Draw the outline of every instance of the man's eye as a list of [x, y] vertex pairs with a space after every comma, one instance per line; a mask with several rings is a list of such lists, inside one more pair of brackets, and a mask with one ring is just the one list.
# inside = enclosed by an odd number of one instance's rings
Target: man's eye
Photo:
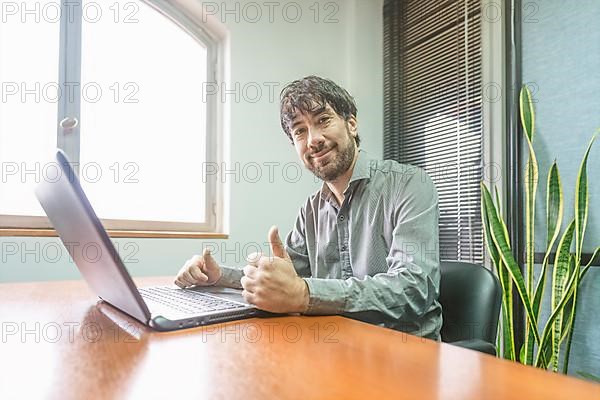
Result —
[[303, 129], [299, 129], [294, 132], [294, 136], [299, 137], [297, 136], [301, 136], [304, 133], [305, 129], [301, 128]]
[[328, 122], [329, 122], [330, 118], [328, 117], [324, 117], [319, 119], [319, 124], [324, 124]]

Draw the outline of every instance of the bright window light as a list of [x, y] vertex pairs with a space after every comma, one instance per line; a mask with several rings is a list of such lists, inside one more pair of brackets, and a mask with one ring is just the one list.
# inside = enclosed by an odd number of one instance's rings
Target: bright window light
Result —
[[5, 11], [0, 26], [0, 82], [1, 86], [0, 113], [0, 215], [19, 215], [40, 216], [45, 215], [33, 193], [33, 189], [45, 173], [53, 174], [44, 163], [50, 156], [57, 143], [57, 111], [60, 94], [58, 87], [59, 40], [60, 24], [52, 13], [54, 0], [37, 2], [39, 10], [45, 7], [47, 13], [46, 18], [39, 18], [36, 22], [36, 14], [23, 14], [20, 9], [23, 3], [0, 1], [0, 8]]
[[[207, 79], [207, 48], [158, 12], [140, 2], [123, 2], [118, 3], [119, 10], [113, 5], [109, 13], [96, 21], [92, 18], [83, 18], [82, 39], [80, 145], [80, 177], [84, 188], [100, 218], [151, 221], [162, 221], [202, 223], [206, 221], [205, 186], [201, 178], [202, 165], [206, 160], [206, 138], [207, 118], [206, 99], [202, 99], [203, 85]], [[83, 1], [85, 11], [87, 2]]]

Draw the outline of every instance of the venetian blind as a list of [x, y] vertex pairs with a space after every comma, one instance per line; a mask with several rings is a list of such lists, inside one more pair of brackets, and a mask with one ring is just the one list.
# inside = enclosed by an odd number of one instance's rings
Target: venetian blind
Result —
[[482, 171], [482, 125], [480, 0], [436, 0], [432, 1], [412, 0], [385, 0], [384, 8], [384, 157], [423, 168], [435, 182], [438, 191], [440, 210], [440, 256], [442, 260], [457, 260], [482, 263], [484, 251], [480, 210], [480, 183]]

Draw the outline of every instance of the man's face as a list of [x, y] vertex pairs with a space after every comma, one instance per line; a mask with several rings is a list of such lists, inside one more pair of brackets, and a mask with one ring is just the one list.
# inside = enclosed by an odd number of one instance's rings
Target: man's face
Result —
[[291, 132], [295, 148], [300, 158], [308, 169], [321, 179], [325, 181], [332, 181], [339, 177], [351, 167], [356, 151], [356, 146], [354, 138], [357, 134], [356, 127], [356, 119], [352, 116], [347, 122], [335, 112], [330, 106], [326, 106], [312, 113], [297, 113], [291, 124]]

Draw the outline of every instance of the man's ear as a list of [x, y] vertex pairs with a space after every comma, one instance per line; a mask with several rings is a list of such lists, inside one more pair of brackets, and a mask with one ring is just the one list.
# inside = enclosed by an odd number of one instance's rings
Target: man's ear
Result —
[[350, 116], [346, 122], [348, 127], [349, 131], [353, 138], [356, 138], [358, 134], [357, 131], [357, 127], [358, 123], [356, 117], [354, 116]]

